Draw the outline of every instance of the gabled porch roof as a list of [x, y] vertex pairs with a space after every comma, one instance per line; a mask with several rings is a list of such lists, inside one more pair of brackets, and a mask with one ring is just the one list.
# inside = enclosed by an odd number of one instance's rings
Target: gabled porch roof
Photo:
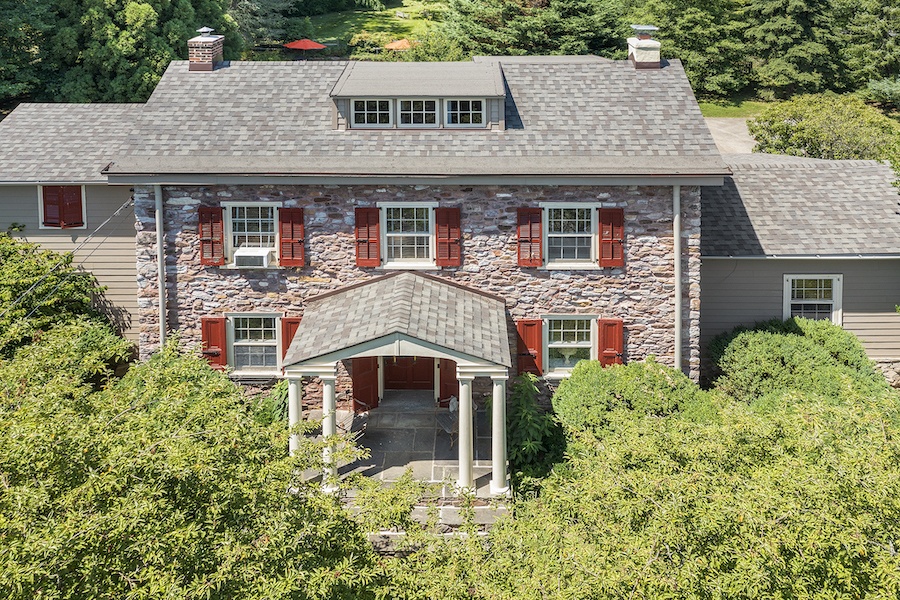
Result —
[[501, 298], [432, 276], [411, 272], [398, 272], [384, 277], [317, 296], [307, 302], [302, 320], [288, 350], [284, 363], [285, 369], [320, 363], [329, 363], [360, 356], [397, 355], [437, 356], [472, 365], [512, 367], [505, 303]]

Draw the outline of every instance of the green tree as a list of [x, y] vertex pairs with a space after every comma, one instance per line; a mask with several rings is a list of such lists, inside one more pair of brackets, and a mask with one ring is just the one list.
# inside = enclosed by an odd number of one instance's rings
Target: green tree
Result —
[[789, 97], [795, 94], [844, 89], [847, 70], [841, 59], [841, 41], [831, 0], [749, 0], [740, 15], [746, 23], [745, 38], [753, 63], [754, 77], [759, 91], [777, 97]]
[[48, 5], [47, 0], [36, 0], [25, 2], [18, 0], [0, 0], [0, 103], [29, 94], [36, 88], [40, 81], [37, 68], [44, 37], [50, 28], [47, 21]]
[[750, 63], [746, 56], [747, 50], [742, 38], [744, 26], [737, 13], [739, 6], [734, 0], [719, 0], [712, 2], [697, 2], [693, 0], [649, 0], [635, 8], [626, 19], [632, 23], [650, 23], [660, 27], [657, 37], [662, 44], [662, 56], [679, 58], [683, 63], [686, 73], [696, 95], [714, 97], [728, 97], [746, 90], [750, 83]]
[[609, 54], [622, 45], [616, 30], [618, 24], [618, 6], [605, 0], [550, 0], [532, 3], [521, 0], [451, 0], [444, 21], [447, 35], [458, 42], [461, 47], [471, 54], [508, 55], [541, 54]]
[[202, 0], [194, 2], [187, 0], [78, 0], [70, 1], [52, 0], [47, 20], [55, 25], [40, 51], [39, 74], [42, 85], [35, 95], [40, 100], [79, 102], [135, 102], [147, 100], [170, 60], [187, 58], [186, 42], [199, 26], [207, 25], [226, 35], [226, 55], [236, 56], [241, 46], [235, 21], [227, 15], [224, 0]]
[[757, 142], [753, 151], [828, 159], [869, 159], [893, 161], [896, 168], [900, 163], [900, 126], [856, 97], [825, 94], [800, 96], [788, 101], [772, 105], [748, 122], [749, 131]]
[[848, 76], [854, 87], [861, 88], [871, 81], [877, 81], [896, 76], [900, 69], [900, 0], [836, 0], [840, 25], [846, 32], [846, 39], [841, 49], [842, 57], [848, 68]]

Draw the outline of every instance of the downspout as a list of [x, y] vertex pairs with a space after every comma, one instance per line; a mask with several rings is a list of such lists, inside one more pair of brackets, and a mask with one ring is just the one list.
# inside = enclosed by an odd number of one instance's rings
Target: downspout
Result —
[[680, 185], [675, 184], [673, 188], [673, 223], [674, 257], [675, 297], [675, 345], [674, 360], [676, 369], [683, 370], [682, 358], [683, 332], [682, 318], [683, 310], [682, 273], [681, 202]]
[[166, 309], [166, 271], [164, 241], [163, 196], [161, 185], [154, 185], [155, 201], [155, 215], [158, 271], [159, 332], [161, 350], [166, 341], [167, 326]]

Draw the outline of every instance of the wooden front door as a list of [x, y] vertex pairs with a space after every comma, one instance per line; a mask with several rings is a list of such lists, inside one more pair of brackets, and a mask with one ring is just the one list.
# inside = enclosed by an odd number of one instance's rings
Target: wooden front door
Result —
[[354, 412], [363, 412], [378, 406], [378, 358], [374, 357], [352, 358], [351, 367], [352, 371], [353, 401]]
[[385, 369], [384, 378], [385, 389], [403, 389], [434, 390], [434, 359], [427, 357], [384, 357], [384, 364]]

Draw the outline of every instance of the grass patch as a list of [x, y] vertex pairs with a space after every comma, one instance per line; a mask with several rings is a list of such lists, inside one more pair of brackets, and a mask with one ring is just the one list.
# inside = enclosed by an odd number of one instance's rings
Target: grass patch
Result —
[[771, 103], [752, 100], [737, 100], [733, 101], [699, 102], [700, 110], [704, 117], [719, 117], [750, 118], [755, 116]]
[[418, 39], [424, 36], [430, 26], [439, 21], [446, 9], [445, 2], [431, 2], [420, 0], [392, 0], [385, 3], [385, 10], [380, 11], [362, 10], [355, 10], [324, 14], [310, 18], [313, 28], [313, 39], [322, 42], [347, 42], [354, 34], [364, 31], [371, 33], [382, 32], [389, 33], [397, 39], [405, 38]]

